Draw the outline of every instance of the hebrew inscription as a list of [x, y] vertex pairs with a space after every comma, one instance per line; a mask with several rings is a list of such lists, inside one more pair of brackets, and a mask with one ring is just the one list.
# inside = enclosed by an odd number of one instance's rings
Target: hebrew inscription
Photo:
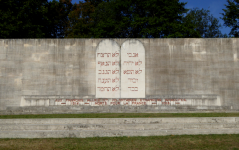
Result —
[[121, 51], [121, 98], [145, 98], [145, 53], [144, 46], [138, 40], [134, 40], [132, 39], [126, 41], [122, 44]]
[[128, 40], [123, 43], [121, 49], [119, 45], [115, 41], [111, 40], [104, 40], [101, 42], [99, 44], [96, 51], [96, 98], [145, 98], [145, 50], [143, 45], [139, 41], [131, 39], [133, 40]]
[[100, 42], [97, 48], [96, 53], [96, 97], [99, 98], [119, 98], [120, 96], [120, 51], [120, 47], [115, 41], [111, 40], [102, 40], [104, 41]]

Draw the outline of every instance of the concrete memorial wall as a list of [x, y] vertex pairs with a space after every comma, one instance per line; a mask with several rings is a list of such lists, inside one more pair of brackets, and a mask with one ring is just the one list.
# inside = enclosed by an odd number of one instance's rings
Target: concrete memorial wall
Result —
[[26, 107], [77, 106], [143, 106], [167, 106], [166, 109], [171, 108], [194, 106], [194, 108], [207, 110], [210, 107], [229, 110], [239, 110], [239, 40], [235, 38], [231, 39], [0, 39], [0, 110], [4, 110], [15, 107]]

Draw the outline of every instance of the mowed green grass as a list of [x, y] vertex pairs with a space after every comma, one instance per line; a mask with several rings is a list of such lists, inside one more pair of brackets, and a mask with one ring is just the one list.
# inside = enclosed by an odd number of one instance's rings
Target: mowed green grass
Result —
[[155, 118], [174, 117], [239, 117], [239, 113], [89, 113], [87, 114], [46, 114], [28, 115], [0, 115], [0, 119], [11, 119], [20, 118], [24, 119], [31, 118]]
[[191, 149], [198, 150], [202, 149], [227, 150], [239, 150], [239, 135], [179, 135], [181, 136], [175, 135], [165, 136], [143, 137], [122, 137], [86, 138], [79, 138], [51, 139], [0, 139], [0, 149], [3, 150], [69, 150], [82, 149], [86, 150], [90, 149], [105, 150], [110, 149], [119, 150], [123, 149], [124, 150], [153, 150], [157, 149], [172, 150], [187, 150]]

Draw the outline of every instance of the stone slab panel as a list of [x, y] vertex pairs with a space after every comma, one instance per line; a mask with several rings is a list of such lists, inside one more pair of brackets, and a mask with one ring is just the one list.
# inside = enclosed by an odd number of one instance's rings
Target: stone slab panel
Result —
[[99, 44], [96, 50], [96, 98], [120, 98], [120, 90], [121, 92], [120, 85], [120, 47], [115, 41], [111, 40], [104, 40], [99, 43]]
[[131, 39], [126, 41], [122, 44], [121, 51], [121, 98], [145, 98], [145, 50], [143, 45], [140, 41], [133, 39]]

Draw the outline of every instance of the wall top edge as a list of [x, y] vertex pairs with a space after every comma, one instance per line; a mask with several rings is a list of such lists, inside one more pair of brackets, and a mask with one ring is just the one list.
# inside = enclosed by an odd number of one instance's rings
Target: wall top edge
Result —
[[114, 40], [115, 39], [125, 39], [123, 40], [128, 39], [147, 39], [151, 40], [158, 39], [156, 40], [160, 39], [164, 39], [163, 40], [167, 39], [171, 40], [175, 40], [190, 39], [199, 39], [203, 40], [214, 39], [224, 39], [222, 40], [236, 39], [238, 40], [239, 38], [21, 38], [23, 39], [17, 38], [11, 38], [1, 39], [0, 37], [0, 40], [68, 40], [72, 39], [83, 40], [95, 40], [110, 39]]

